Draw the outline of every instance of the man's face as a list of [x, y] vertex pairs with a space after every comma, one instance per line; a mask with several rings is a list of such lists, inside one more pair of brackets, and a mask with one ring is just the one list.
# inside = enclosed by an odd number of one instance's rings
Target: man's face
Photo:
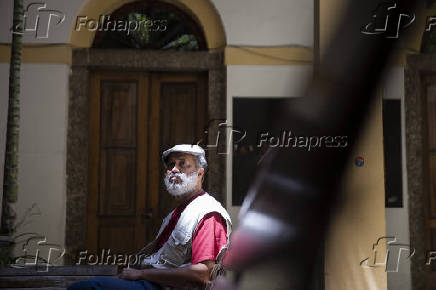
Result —
[[164, 180], [166, 187], [169, 193], [174, 196], [180, 196], [192, 192], [201, 182], [201, 173], [199, 176], [199, 171], [196, 165], [196, 158], [192, 155], [184, 153], [178, 153], [176, 152], [169, 155], [166, 165], [166, 174]]

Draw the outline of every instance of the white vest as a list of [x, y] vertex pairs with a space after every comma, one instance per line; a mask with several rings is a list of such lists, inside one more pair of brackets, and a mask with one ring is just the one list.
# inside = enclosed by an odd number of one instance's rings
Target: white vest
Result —
[[[167, 242], [156, 252], [146, 257], [142, 262], [143, 267], [151, 266], [157, 268], [165, 268], [178, 267], [190, 264], [192, 253], [192, 239], [198, 224], [206, 214], [213, 212], [218, 212], [226, 220], [227, 234], [227, 244], [228, 246], [231, 229], [231, 219], [227, 212], [218, 201], [207, 193], [199, 196], [189, 203], [182, 213], [178, 221]], [[174, 211], [173, 209], [163, 221], [157, 236], [159, 236], [169, 222]], [[224, 246], [220, 251], [220, 253], [224, 248]]]

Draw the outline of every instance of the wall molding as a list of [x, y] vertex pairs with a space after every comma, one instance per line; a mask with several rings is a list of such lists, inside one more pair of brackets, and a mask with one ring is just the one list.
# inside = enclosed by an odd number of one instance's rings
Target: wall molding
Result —
[[227, 46], [225, 49], [225, 64], [228, 65], [302, 65], [311, 65], [313, 61], [313, 50], [311, 47], [291, 46], [267, 47], [239, 46]]
[[[227, 65], [312, 65], [313, 61], [313, 49], [309, 47], [287, 47], [283, 46], [277, 47], [229, 46], [224, 47], [224, 61], [219, 63]], [[59, 63], [72, 65], [72, 59], [73, 51], [81, 51], [82, 49], [73, 47], [67, 44], [46, 44], [42, 45], [23, 45], [22, 63]], [[0, 63], [10, 63], [11, 48], [11, 44], [0, 44]], [[200, 64], [197, 59], [189, 59], [184, 56], [183, 62], [194, 63], [197, 69], [202, 66], [210, 66], [210, 64]], [[176, 51], [159, 51], [154, 53], [165, 55], [171, 55], [171, 57], [184, 54]], [[117, 51], [125, 50], [128, 51], [134, 51], [146, 57], [149, 62], [150, 51], [142, 50], [140, 53], [139, 50], [119, 49]], [[402, 61], [396, 61], [396, 63], [405, 65], [405, 51], [400, 54]], [[87, 57], [93, 57], [94, 49], [88, 52]], [[210, 53], [207, 51], [193, 52], [204, 55]], [[210, 52], [219, 52], [223, 49], [210, 50]], [[136, 61], [144, 62], [144, 60], [139, 59]]]
[[[22, 50], [22, 63], [58, 63], [71, 65], [72, 57], [72, 50], [71, 46], [66, 44], [59, 45], [53, 44], [55, 45], [23, 45]], [[9, 63], [11, 54], [11, 44], [0, 44], [0, 63]]]

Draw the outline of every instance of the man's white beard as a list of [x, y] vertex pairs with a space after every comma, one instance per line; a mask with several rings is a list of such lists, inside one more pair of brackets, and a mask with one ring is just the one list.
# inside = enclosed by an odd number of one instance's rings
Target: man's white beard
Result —
[[[197, 185], [198, 179], [197, 171], [187, 175], [184, 173], [180, 173], [168, 174], [164, 177], [164, 181], [167, 191], [173, 196], [181, 196], [185, 194], [193, 191]], [[176, 178], [175, 178], [171, 181], [170, 182], [170, 178], [175, 176], [180, 178], [180, 182], [176, 184]]]

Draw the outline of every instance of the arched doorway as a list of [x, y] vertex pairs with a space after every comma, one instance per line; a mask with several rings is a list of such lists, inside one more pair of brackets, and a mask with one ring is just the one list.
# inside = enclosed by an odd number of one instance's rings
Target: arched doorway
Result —
[[[208, 119], [225, 119], [225, 73], [223, 61], [223, 52], [219, 50], [207, 51], [208, 45], [202, 27], [195, 18], [176, 6], [156, 1], [146, 2], [127, 3], [110, 14], [112, 21], [155, 20], [167, 19], [177, 27], [169, 27], [151, 37], [151, 31], [134, 31], [127, 38], [124, 31], [97, 31], [91, 48], [73, 50], [72, 72], [70, 80], [69, 126], [67, 144], [67, 189], [66, 244], [67, 254], [66, 263], [74, 263], [80, 251], [100, 253], [104, 249], [127, 254], [135, 251], [153, 237], [162, 217], [169, 211], [170, 201], [162, 191], [160, 154], [164, 148], [178, 142], [191, 143], [201, 139], [213, 138], [213, 132], [208, 136], [203, 135]], [[209, 153], [209, 177], [205, 188], [221, 200], [225, 199], [225, 156]]]

